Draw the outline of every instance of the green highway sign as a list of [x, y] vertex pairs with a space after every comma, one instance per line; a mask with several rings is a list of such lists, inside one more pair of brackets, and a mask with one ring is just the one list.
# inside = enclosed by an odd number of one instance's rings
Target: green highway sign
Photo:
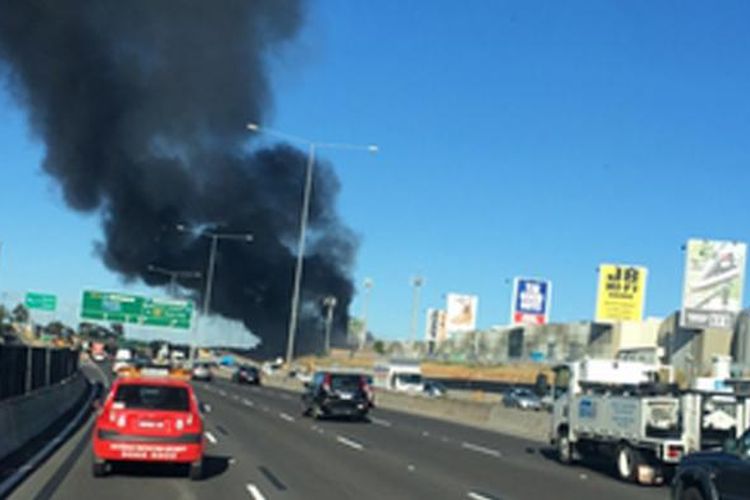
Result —
[[55, 295], [42, 293], [28, 292], [25, 297], [25, 305], [28, 309], [32, 309], [46, 311], [55, 311], [57, 307], [57, 298]]
[[143, 313], [143, 324], [149, 326], [158, 326], [189, 329], [193, 314], [193, 304], [189, 301], [162, 299], [147, 299], [144, 304]]
[[84, 291], [82, 300], [81, 317], [87, 319], [148, 326], [190, 329], [193, 313], [193, 304], [189, 301], [166, 299], [155, 299], [129, 294], [94, 291]]

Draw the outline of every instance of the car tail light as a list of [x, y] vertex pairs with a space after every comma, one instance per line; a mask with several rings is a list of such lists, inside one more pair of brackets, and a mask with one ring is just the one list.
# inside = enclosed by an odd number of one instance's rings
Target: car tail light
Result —
[[182, 418], [178, 418], [175, 424], [176, 430], [181, 431], [184, 429], [185, 423]]
[[324, 377], [324, 381], [323, 382], [322, 387], [324, 391], [329, 392], [331, 391], [331, 385], [332, 377], [330, 373], [326, 373]]
[[126, 420], [125, 415], [122, 415], [121, 413], [117, 419], [116, 425], [121, 428], [124, 428], [126, 425]]
[[360, 380], [360, 387], [361, 389], [364, 393], [368, 401], [372, 402], [374, 398], [373, 396], [374, 396], [371, 388], [364, 377], [363, 376]]
[[189, 428], [190, 427], [193, 425], [194, 419], [193, 415], [191, 414], [189, 414], [186, 420], [186, 424]]

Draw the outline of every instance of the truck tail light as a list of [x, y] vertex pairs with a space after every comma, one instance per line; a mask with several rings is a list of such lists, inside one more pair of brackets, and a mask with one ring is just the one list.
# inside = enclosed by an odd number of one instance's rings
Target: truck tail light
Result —
[[682, 455], [683, 453], [682, 446], [676, 445], [669, 445], [667, 448], [667, 458], [674, 459], [679, 459]]

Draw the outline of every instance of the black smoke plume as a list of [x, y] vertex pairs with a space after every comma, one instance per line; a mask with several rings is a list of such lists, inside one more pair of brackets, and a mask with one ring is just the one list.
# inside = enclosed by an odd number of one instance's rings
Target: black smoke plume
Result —
[[[180, 222], [202, 231], [253, 232], [254, 243], [221, 242], [211, 311], [241, 321], [261, 339], [263, 353], [280, 354], [285, 345], [306, 154], [287, 145], [249, 149], [250, 133], [244, 128], [247, 122], [264, 122], [271, 103], [267, 64], [299, 31], [305, 13], [299, 0], [0, 0], [0, 67], [11, 93], [28, 113], [31, 128], [47, 148], [42, 168], [60, 184], [66, 204], [79, 211], [100, 214], [105, 239], [95, 246], [106, 266], [128, 280], [140, 279], [153, 286], [166, 284], [166, 278], [149, 273], [149, 264], [176, 269], [206, 270], [209, 240], [174, 230]], [[334, 210], [339, 184], [329, 166], [317, 165], [310, 217], [310, 239], [306, 256], [298, 352], [320, 349], [322, 333], [322, 297], [331, 293], [339, 299], [333, 341], [342, 341], [348, 319], [346, 313], [354, 290], [349, 276], [357, 243]], [[204, 283], [186, 280], [181, 283], [200, 301]]]

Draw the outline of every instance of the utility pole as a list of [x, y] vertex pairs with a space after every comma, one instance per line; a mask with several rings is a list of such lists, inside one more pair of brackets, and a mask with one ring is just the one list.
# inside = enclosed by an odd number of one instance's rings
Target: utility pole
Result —
[[410, 334], [410, 341], [413, 347], [416, 340], [416, 334], [418, 319], [420, 296], [421, 288], [424, 283], [424, 278], [417, 275], [412, 278], [411, 282], [413, 289], [412, 312]]
[[337, 299], [333, 296], [328, 296], [323, 299], [323, 304], [327, 309], [325, 325], [325, 354], [327, 357], [330, 353], [330, 348], [331, 334], [333, 318], [333, 311], [337, 304]]
[[359, 337], [358, 342], [359, 340], [358, 350], [362, 350], [366, 341], [367, 334], [368, 328], [368, 311], [370, 295], [371, 290], [373, 287], [373, 280], [369, 278], [365, 278], [364, 283], [364, 291], [362, 315], [362, 331]]

